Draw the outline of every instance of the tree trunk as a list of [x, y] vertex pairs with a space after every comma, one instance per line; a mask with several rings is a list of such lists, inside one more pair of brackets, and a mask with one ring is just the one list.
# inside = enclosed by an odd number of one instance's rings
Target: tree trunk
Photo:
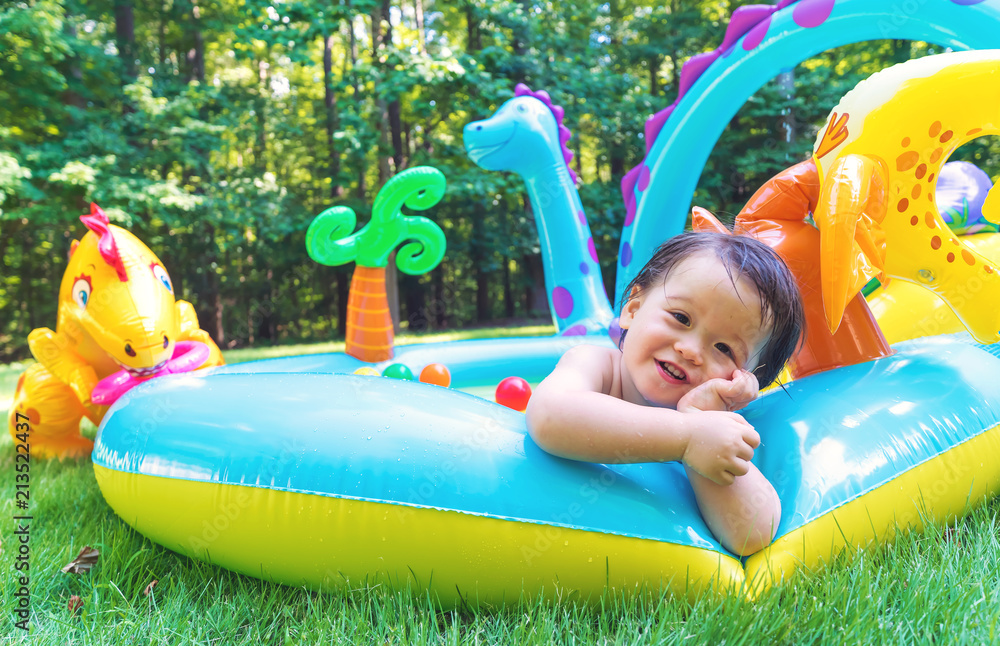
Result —
[[414, 0], [414, 6], [416, 26], [420, 51], [425, 52], [424, 13], [423, 6], [423, 0]]
[[[406, 159], [403, 149], [403, 129], [402, 108], [399, 103], [398, 95], [389, 100], [389, 130], [392, 135], [392, 158], [394, 167], [392, 171], [394, 175], [406, 168]], [[385, 18], [385, 40], [382, 44], [386, 47], [386, 51], [395, 47], [392, 41], [392, 23], [389, 5], [389, 0], [382, 0], [382, 14]], [[386, 72], [390, 71], [390, 65], [385, 65]]]
[[467, 1], [465, 6], [467, 27], [467, 51], [470, 53], [477, 52], [481, 49], [480, 24], [477, 12], [473, 2]]
[[[398, 96], [385, 97], [380, 90], [378, 102], [380, 122], [383, 143], [391, 143], [392, 155], [392, 166], [390, 170], [384, 155], [380, 155], [380, 185], [384, 183], [390, 176], [400, 172], [405, 168], [405, 163], [402, 136], [401, 106]], [[384, 83], [392, 72], [389, 53], [394, 46], [391, 19], [391, 0], [382, 0], [380, 9], [373, 13], [373, 55], [375, 63], [381, 71], [381, 79]], [[383, 166], [386, 171], [385, 177], [381, 176]], [[384, 130], [387, 123], [388, 133]]]
[[[80, 109], [85, 108], [85, 101], [76, 89], [83, 86], [83, 76], [79, 56], [74, 52], [66, 57], [64, 76], [67, 82], [67, 88], [63, 96], [65, 104]], [[64, 32], [70, 41], [76, 41], [77, 31], [72, 16], [67, 15], [64, 21]]]
[[213, 275], [211, 282], [211, 299], [213, 315], [212, 320], [212, 326], [214, 330], [213, 336], [217, 344], [222, 347], [227, 343], [224, 325], [224, 304], [219, 289], [217, 277]]
[[132, 84], [137, 79], [137, 68], [135, 47], [134, 14], [133, 3], [125, 0], [116, 0], [114, 5], [115, 11], [115, 20], [116, 42], [119, 56], [122, 66], [122, 85]]
[[268, 103], [269, 64], [266, 59], [261, 59], [258, 63], [259, 87], [259, 95], [257, 103], [256, 115], [258, 124], [256, 148], [254, 152], [256, 167], [263, 172], [267, 171], [267, 120], [266, 115]]
[[387, 304], [384, 279], [385, 268], [356, 265], [351, 285], [346, 344], [346, 353], [364, 361], [373, 362], [384, 361], [392, 358], [394, 341], [393, 328], [385, 311]]
[[528, 316], [546, 316], [549, 312], [549, 305], [544, 280], [544, 265], [540, 254], [523, 255], [521, 264], [527, 271], [531, 280], [525, 290], [525, 308]]
[[406, 165], [402, 133], [401, 110], [400, 100], [396, 98], [388, 103], [388, 110], [389, 122], [393, 152], [393, 174], [398, 173], [405, 169]]
[[337, 105], [337, 100], [333, 85], [332, 56], [332, 51], [334, 43], [334, 37], [331, 32], [324, 37], [324, 49], [323, 53], [325, 100], [328, 151], [330, 156], [329, 174], [331, 181], [330, 198], [337, 199], [343, 196], [344, 190], [339, 180], [340, 170], [340, 154], [335, 145], [335, 136], [339, 128], [339, 117]]
[[483, 224], [483, 219], [485, 215], [485, 210], [482, 205], [477, 203], [474, 207], [472, 214], [472, 229], [469, 252], [476, 288], [476, 316], [477, 322], [483, 322], [492, 319], [491, 305], [489, 297], [489, 272], [484, 269], [487, 259], [487, 247], [484, 243], [485, 235]]
[[158, 28], [157, 46], [158, 48], [158, 64], [157, 73], [158, 77], [163, 78], [166, 76], [166, 62], [167, 58], [166, 33], [166, 27], [168, 20], [168, 15], [167, 0], [161, 0]]
[[[379, 175], [378, 183], [381, 188], [391, 175], [389, 164], [390, 158], [386, 156], [386, 152], [390, 147], [389, 140], [390, 136], [386, 126], [389, 119], [389, 114], [386, 99], [376, 90], [376, 118], [378, 123], [379, 139], [378, 161]], [[384, 76], [385, 70], [380, 59], [383, 53], [386, 34], [383, 28], [383, 10], [388, 13], [387, 2], [383, 2], [382, 7], [371, 14], [372, 28], [372, 50], [373, 64]]]
[[29, 232], [25, 237], [25, 247], [24, 260], [21, 271], [19, 273], [21, 280], [21, 296], [20, 300], [22, 312], [27, 308], [28, 324], [28, 331], [32, 330], [36, 328], [36, 308], [29, 305], [35, 303], [34, 296], [34, 264], [35, 236]]
[[[353, 92], [352, 96], [355, 104], [355, 108], [358, 115], [363, 114], [363, 99], [360, 94], [356, 66], [358, 54], [357, 45], [354, 29], [354, 16], [351, 16], [348, 23], [349, 39], [349, 53], [350, 67], [349, 74], [344, 75], [350, 77]], [[364, 151], [351, 151], [352, 167], [357, 168], [357, 198], [364, 199], [367, 189], [365, 155]]]
[[474, 266], [474, 273], [476, 284], [476, 323], [484, 323], [493, 319], [492, 308], [489, 293], [489, 273], [483, 270], [478, 263]]
[[[790, 107], [782, 108], [778, 123], [778, 132], [782, 139], [787, 144], [791, 144], [795, 139], [796, 134], [794, 110]], [[795, 93], [794, 82], [794, 71], [790, 70], [779, 74], [777, 81], [780, 93], [783, 100], [790, 103], [794, 97]]]
[[444, 279], [445, 269], [444, 262], [431, 272], [431, 307], [429, 311], [430, 316], [428, 318], [433, 322], [435, 329], [442, 329], [446, 328], [448, 323], [447, 314], [447, 302], [445, 291]]
[[428, 313], [425, 299], [426, 293], [425, 287], [418, 276], [402, 275], [399, 281], [405, 307], [405, 319], [408, 324], [408, 331], [412, 333], [426, 330], [428, 326]]
[[385, 269], [385, 290], [393, 331], [395, 333], [399, 333], [400, 329], [400, 306], [399, 283], [399, 274], [395, 262], [396, 253], [394, 252], [390, 255], [388, 265]]
[[[114, 5], [115, 13], [115, 23], [116, 41], [121, 67], [121, 74], [120, 83], [122, 87], [134, 83], [137, 78], [137, 68], [135, 50], [134, 15], [133, 4], [124, 0], [116, 0]], [[122, 111], [123, 115], [133, 114], [136, 110], [131, 100], [123, 96]]]
[[191, 0], [192, 5], [190, 35], [191, 33], [192, 45], [186, 54], [187, 82], [189, 83], [196, 79], [199, 83], [204, 83], [205, 78], [204, 47], [203, 37], [201, 27], [201, 10], [198, 4], [198, 0]]
[[522, 17], [521, 21], [513, 31], [513, 41], [512, 45], [513, 53], [518, 57], [522, 57], [526, 55], [530, 45], [529, 41], [530, 37], [528, 18], [531, 14], [531, 4], [530, 0], [517, 0], [522, 10]]
[[270, 268], [265, 272], [264, 298], [263, 302], [266, 306], [261, 308], [261, 318], [258, 329], [258, 336], [262, 339], [273, 342], [275, 336], [274, 307], [275, 298], [273, 281], [274, 275], [274, 270]]
[[337, 300], [336, 306], [337, 318], [337, 334], [341, 337], [346, 337], [346, 327], [348, 307], [350, 279], [342, 271], [337, 274], [336, 280]]
[[504, 293], [505, 312], [508, 319], [514, 318], [515, 313], [515, 304], [511, 278], [510, 259], [506, 256], [502, 256], [502, 281]]

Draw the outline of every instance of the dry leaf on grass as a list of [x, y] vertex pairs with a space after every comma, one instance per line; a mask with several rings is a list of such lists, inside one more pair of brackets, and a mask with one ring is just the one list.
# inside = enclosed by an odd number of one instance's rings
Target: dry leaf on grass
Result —
[[98, 550], [87, 545], [80, 552], [74, 560], [62, 568], [63, 573], [80, 574], [88, 572], [97, 562], [100, 555]]
[[145, 596], [149, 596], [152, 591], [154, 587], [158, 582], [159, 581], [154, 579], [146, 586], [143, 593]]
[[72, 595], [69, 600], [68, 604], [68, 608], [71, 613], [75, 615], [79, 613], [77, 612], [84, 606], [83, 602], [78, 595]]

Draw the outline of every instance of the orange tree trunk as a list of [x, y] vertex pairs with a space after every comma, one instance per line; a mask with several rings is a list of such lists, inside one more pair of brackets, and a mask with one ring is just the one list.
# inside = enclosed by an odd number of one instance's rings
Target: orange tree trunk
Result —
[[353, 274], [348, 299], [346, 330], [346, 353], [367, 362], [378, 362], [392, 359], [394, 338], [393, 327], [385, 287], [385, 267], [368, 267], [357, 265]]

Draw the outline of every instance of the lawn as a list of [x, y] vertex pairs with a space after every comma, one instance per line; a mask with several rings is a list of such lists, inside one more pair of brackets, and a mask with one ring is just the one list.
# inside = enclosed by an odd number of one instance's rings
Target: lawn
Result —
[[[560, 602], [528, 602], [504, 609], [440, 610], [415, 591], [368, 588], [335, 593], [317, 593], [264, 582], [183, 557], [145, 539], [116, 516], [100, 495], [89, 460], [32, 462], [30, 486], [30, 638], [13, 626], [19, 601], [16, 562], [18, 540], [14, 501], [14, 445], [6, 433], [0, 440], [0, 527], [4, 550], [0, 562], [0, 643], [62, 644], [193, 644], [234, 645], [343, 643], [378, 644], [707, 643], [993, 643], [1000, 639], [1000, 502], [994, 500], [947, 527], [938, 525], [901, 537], [897, 542], [842, 556], [817, 572], [803, 573], [753, 602], [707, 594], [692, 603], [671, 598], [624, 601], [610, 597], [590, 607]], [[337, 343], [228, 352], [229, 362], [340, 349]], [[86, 544], [100, 549], [100, 559], [90, 573], [74, 575], [60, 571]], [[22, 365], [0, 366], [0, 408], [7, 408]], [[510, 334], [552, 333], [549, 328], [521, 329]], [[485, 330], [460, 336], [497, 336], [499, 330]], [[68, 608], [73, 595], [83, 603], [75, 613]]]

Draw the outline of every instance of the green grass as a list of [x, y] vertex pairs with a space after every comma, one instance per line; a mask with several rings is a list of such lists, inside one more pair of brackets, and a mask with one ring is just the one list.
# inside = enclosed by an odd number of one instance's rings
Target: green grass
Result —
[[[591, 607], [562, 603], [526, 603], [509, 609], [440, 611], [416, 592], [369, 588], [340, 593], [316, 593], [260, 581], [183, 557], [145, 539], [120, 520], [101, 498], [89, 460], [31, 463], [31, 638], [14, 629], [15, 590], [14, 445], [6, 434], [0, 441], [0, 519], [4, 553], [0, 559], [0, 644], [197, 644], [257, 646], [275, 644], [528, 644], [567, 643], [636, 644], [659, 643], [766, 644], [817, 643], [995, 643], [1000, 637], [1000, 501], [995, 500], [948, 527], [932, 526], [921, 532], [905, 534], [895, 543], [841, 556], [817, 573], [801, 573], [753, 603], [709, 594], [692, 603], [671, 599], [621, 601], [613, 598]], [[82, 576], [60, 572], [85, 544], [97, 547], [102, 555], [94, 570]], [[0, 368], [0, 399], [8, 401], [21, 366]], [[245, 352], [228, 360], [262, 358], [285, 348]], [[81, 598], [83, 609], [75, 616], [66, 607], [71, 594]], [[330, 351], [329, 346], [298, 346], [299, 351]], [[159, 581], [148, 596], [143, 591], [152, 580]]]

